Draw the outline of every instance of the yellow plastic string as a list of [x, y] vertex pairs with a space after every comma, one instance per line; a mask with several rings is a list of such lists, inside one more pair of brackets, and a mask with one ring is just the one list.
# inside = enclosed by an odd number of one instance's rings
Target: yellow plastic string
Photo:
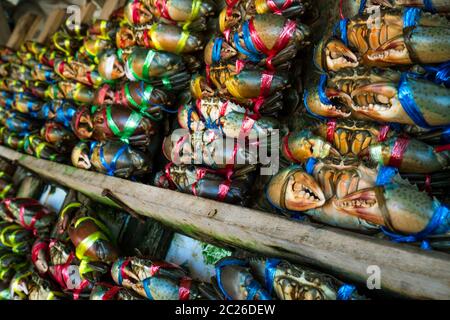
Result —
[[92, 267], [90, 267], [88, 263], [89, 263], [88, 259], [84, 258], [83, 258], [80, 263], [79, 268], [79, 273], [82, 278], [84, 278], [84, 274], [95, 271]]
[[192, 21], [193, 21], [197, 18], [201, 8], [202, 2], [202, 0], [194, 0], [192, 4], [191, 13], [189, 18], [185, 24], [183, 26], [183, 30], [187, 30], [190, 25], [191, 25]]
[[179, 54], [183, 51], [185, 47], [190, 34], [188, 31], [184, 30], [182, 33], [181, 37], [179, 40], [175, 49], [175, 53]]
[[[104, 234], [100, 231], [98, 231], [93, 233], [84, 239], [77, 245], [76, 250], [76, 255], [79, 260], [83, 259], [87, 250], [97, 241], [101, 239], [106, 241], [108, 240]], [[88, 257], [84, 258], [87, 259], [87, 258]]]
[[27, 272], [22, 275], [21, 275], [15, 279], [12, 285], [13, 290], [20, 298], [25, 299], [27, 298], [27, 295], [19, 291], [16, 291], [16, 286], [18, 285], [19, 281], [31, 275], [31, 271]]
[[103, 232], [105, 234], [109, 237], [111, 238], [110, 230], [105, 226], [102, 222], [95, 218], [90, 216], [85, 216], [87, 217], [83, 217], [77, 220], [75, 224], [75, 228], [76, 228], [82, 223], [86, 221], [93, 221]]
[[[155, 49], [159, 50], [163, 50], [163, 48], [160, 43], [157, 39], [157, 37], [153, 34], [155, 33], [158, 26], [158, 24], [153, 24], [149, 31], [148, 30], [151, 39], [155, 48]], [[143, 31], [146, 32], [148, 31]]]
[[3, 190], [0, 194], [0, 199], [4, 199], [5, 197], [12, 187], [12, 184], [8, 184]]
[[66, 214], [68, 210], [74, 208], [78, 208], [82, 206], [83, 205], [79, 202], [73, 202], [65, 206], [62, 210], [60, 214], [60, 217], [63, 218]]

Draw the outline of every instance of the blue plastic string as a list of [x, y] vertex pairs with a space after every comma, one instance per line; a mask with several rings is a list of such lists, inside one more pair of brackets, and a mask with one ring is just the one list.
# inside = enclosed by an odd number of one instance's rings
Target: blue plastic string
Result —
[[122, 285], [123, 279], [121, 269], [122, 264], [123, 266], [124, 260], [122, 259], [119, 260], [118, 276], [118, 284], [121, 285]]
[[330, 101], [328, 97], [327, 97], [325, 89], [327, 82], [328, 79], [326, 74], [322, 74], [320, 77], [319, 81], [318, 90], [319, 100], [320, 98], [321, 103], [328, 105], [332, 105], [331, 99]]
[[410, 87], [408, 81], [408, 73], [403, 73], [400, 80], [398, 90], [398, 97], [403, 108], [408, 115], [413, 121], [417, 125], [424, 128], [431, 128], [431, 126], [427, 123], [417, 105], [415, 101], [413, 96], [413, 92]]
[[242, 32], [243, 30], [243, 36], [244, 42], [248, 50], [257, 55], [261, 55], [261, 54], [256, 48], [253, 43], [249, 27], [249, 20], [247, 20], [243, 25]]
[[246, 300], [254, 300], [256, 294], [260, 295], [258, 300], [272, 300], [271, 296], [267, 293], [255, 279], [253, 279], [251, 275], [248, 275], [246, 279], [244, 281], [245, 283], [249, 282], [249, 283], [245, 288], [247, 291], [247, 295]]
[[413, 27], [417, 26], [417, 24], [421, 16], [421, 12], [423, 12], [418, 8], [406, 8], [403, 15], [403, 28]]
[[338, 300], [350, 300], [353, 293], [356, 289], [355, 286], [347, 284], [343, 284], [338, 290], [337, 297]]
[[447, 87], [450, 87], [450, 61], [446, 62], [436, 66], [423, 66], [423, 67], [427, 73], [424, 77], [429, 80], [434, 82], [437, 84], [443, 84]]
[[432, 0], [423, 0], [425, 6], [425, 10], [431, 12], [431, 13], [435, 13], [436, 11], [433, 5]]
[[187, 117], [188, 117], [187, 121], [187, 125], [189, 130], [192, 131], [191, 125], [192, 123], [192, 118], [191, 120], [192, 114], [195, 111], [194, 108], [190, 107], [188, 111]]
[[[347, 18], [343, 19], [341, 19], [335, 26], [333, 30], [333, 35], [336, 36], [340, 35], [339, 36], [342, 42], [347, 46], [349, 45], [347, 29], [347, 26], [349, 19]], [[339, 30], [339, 34], [338, 32]]]
[[312, 116], [319, 120], [323, 121], [327, 121], [327, 118], [319, 115], [313, 112], [312, 111], [309, 107], [308, 102], [307, 104], [308, 93], [309, 95], [308, 90], [305, 89], [304, 91], [303, 98], [304, 105], [306, 109], [307, 112]]
[[310, 175], [312, 175], [314, 171], [314, 168], [318, 161], [316, 158], [312, 157], [309, 157], [307, 161], [305, 167], [306, 172]]
[[212, 62], [215, 63], [219, 63], [221, 59], [221, 50], [223, 42], [223, 38], [222, 38], [219, 37], [214, 40], [214, 44], [212, 54]]
[[261, 57], [252, 53], [251, 52], [246, 50], [241, 46], [239, 37], [238, 33], [235, 33], [233, 39], [235, 44], [235, 48], [241, 53], [245, 55], [249, 58], [250, 61], [255, 62], [259, 62], [261, 59]]
[[269, 259], [271, 258], [265, 260], [265, 285], [267, 290], [269, 294], [272, 294], [273, 288], [274, 279], [276, 270], [276, 267], [280, 264], [281, 260], [279, 259]]
[[[433, 205], [435, 208], [433, 215], [428, 224], [423, 230], [417, 233], [408, 235], [403, 235], [392, 232], [383, 227], [381, 229], [383, 233], [390, 237], [391, 241], [401, 243], [409, 243], [413, 242], [422, 241], [428, 236], [432, 234], [444, 234], [450, 230], [448, 222], [449, 218], [449, 209], [445, 206], [441, 205], [437, 200]], [[430, 244], [422, 244], [423, 247], [428, 248]]]
[[152, 295], [149, 287], [149, 283], [151, 279], [152, 278], [147, 278], [143, 280], [143, 285], [146, 295], [149, 300], [154, 300], [153, 296]]
[[359, 11], [360, 16], [362, 13], [363, 15], [363, 13], [365, 9], [367, 0], [361, 0]]
[[116, 170], [116, 163], [119, 158], [122, 154], [128, 147], [128, 145], [123, 145], [117, 152], [112, 159], [110, 164], [107, 163], [104, 157], [103, 146], [100, 147], [99, 153], [101, 162], [107, 171], [107, 175], [112, 176], [113, 176]]
[[218, 286], [220, 290], [227, 300], [233, 300], [233, 296], [232, 298], [226, 291], [223, 286], [221, 276], [221, 272], [223, 267], [231, 265], [235, 265], [244, 267], [248, 267], [248, 265], [245, 261], [237, 259], [225, 259], [216, 264], [215, 268], [216, 274], [216, 278]]
[[392, 178], [398, 173], [398, 169], [390, 166], [381, 166], [379, 169], [376, 181], [376, 185], [379, 186], [383, 186], [391, 183], [392, 182]]

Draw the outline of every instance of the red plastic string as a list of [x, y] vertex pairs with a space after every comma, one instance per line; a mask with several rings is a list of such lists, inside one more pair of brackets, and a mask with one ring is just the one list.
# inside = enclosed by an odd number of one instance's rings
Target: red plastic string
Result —
[[150, 272], [151, 276], [153, 276], [157, 274], [161, 268], [166, 269], [177, 269], [178, 267], [176, 265], [160, 261], [155, 261], [157, 262], [153, 262], [150, 268]]
[[139, 12], [137, 7], [141, 5], [140, 4], [139, 0], [134, 0], [132, 4], [132, 17], [134, 24], [139, 24]]
[[434, 148], [434, 151], [438, 153], [445, 151], [449, 151], [450, 149], [450, 144], [448, 144], [446, 145], [438, 146]]
[[119, 271], [122, 278], [123, 279], [128, 279], [128, 275], [125, 273], [125, 269], [128, 265], [130, 262], [130, 260], [129, 259], [125, 259], [123, 263], [120, 266]]
[[386, 140], [387, 138], [388, 133], [390, 129], [390, 126], [388, 125], [383, 125], [380, 130], [378, 137], [378, 142], [382, 142]]
[[222, 103], [221, 107], [219, 111], [219, 117], [223, 117], [225, 114], [228, 107], [229, 101], [227, 100], [226, 102]]
[[184, 277], [180, 279], [179, 286], [179, 300], [189, 300], [191, 283], [192, 281], [190, 278]]
[[241, 138], [248, 136], [256, 120], [248, 116], [247, 111], [246, 111], [244, 115], [239, 135]]
[[269, 70], [273, 70], [272, 60], [275, 55], [281, 50], [285, 48], [289, 42], [297, 26], [296, 22], [292, 20], [287, 20], [282, 31], [279, 36], [274, 46], [269, 50], [261, 39], [256, 31], [254, 24], [254, 19], [252, 18], [249, 22], [248, 27], [249, 25], [250, 36], [255, 47], [258, 51], [262, 52], [267, 55], [266, 64]]
[[121, 287], [117, 286], [111, 286], [109, 290], [103, 294], [102, 300], [112, 300], [118, 293], [121, 289]]
[[47, 252], [49, 248], [49, 246], [46, 242], [42, 241], [39, 242], [33, 245], [31, 253], [31, 259], [34, 264], [37, 260], [38, 256], [40, 250], [44, 250]]
[[108, 84], [104, 84], [99, 90], [97, 95], [98, 97], [98, 99], [97, 99], [101, 106], [102, 105], [104, 104], [105, 97], [107, 92], [110, 88]]
[[425, 180], [425, 191], [430, 194], [431, 194], [432, 189], [431, 188], [431, 175], [427, 174]]
[[143, 37], [144, 45], [146, 48], [150, 48], [151, 46], [150, 47], [149, 36], [149, 30], [144, 30]]
[[55, 123], [51, 122], [47, 123], [46, 129], [44, 135], [47, 142], [51, 142], [49, 135], [49, 131], [54, 128], [55, 128]]
[[174, 151], [175, 158], [173, 162], [178, 162], [179, 154], [180, 149], [183, 143], [187, 140], [188, 136], [189, 135], [187, 135], [180, 137], [180, 138], [177, 142], [175, 146], [173, 151]]
[[207, 83], [210, 87], [211, 85], [210, 70], [210, 65], [206, 65], [206, 77]]
[[171, 189], [176, 189], [176, 185], [172, 178], [170, 174], [170, 169], [173, 164], [173, 162], [169, 162], [165, 167], [165, 168], [164, 172], [167, 179], [168, 179], [169, 183]]
[[161, 16], [162, 17], [166, 19], [171, 21], [173, 20], [170, 16], [168, 11], [167, 6], [166, 0], [158, 0], [155, 4]]
[[65, 68], [65, 62], [63, 61], [61, 61], [58, 67], [58, 71], [62, 76]]
[[232, 14], [232, 10], [234, 7], [240, 0], [226, 0], [227, 8], [227, 16], [231, 16]]
[[227, 42], [229, 42], [230, 38], [231, 30], [229, 29], [225, 29], [227, 30], [224, 30], [223, 34]]
[[245, 62], [243, 60], [237, 59], [236, 62], [235, 66], [236, 68], [236, 73], [240, 73], [243, 69], [245, 66]]
[[91, 76], [91, 71], [87, 71], [86, 74], [87, 79], [90, 85], [93, 85], [94, 84]]
[[409, 143], [409, 138], [399, 137], [395, 142], [393, 147], [391, 153], [388, 165], [391, 166], [399, 168], [403, 159], [404, 154]]
[[270, 71], [265, 71], [262, 73], [261, 82], [260, 95], [261, 97], [265, 97], [269, 95], [270, 94], [270, 90], [273, 79], [274, 73]]
[[278, 15], [282, 15], [283, 11], [289, 7], [293, 2], [293, 0], [285, 0], [281, 8], [279, 8], [273, 0], [266, 0], [266, 3], [267, 5], [273, 13]]
[[339, 12], [341, 20], [345, 19], [345, 17], [343, 13], [343, 0], [340, 0], [339, 8]]
[[290, 134], [291, 136], [291, 132], [284, 137], [283, 136], [282, 143], [283, 153], [289, 158], [287, 159], [293, 162], [297, 162], [297, 161], [294, 157], [289, 147], [289, 143], [288, 145]]
[[329, 142], [333, 142], [334, 140], [334, 134], [336, 129], [337, 123], [335, 119], [332, 119], [327, 122], [327, 141]]

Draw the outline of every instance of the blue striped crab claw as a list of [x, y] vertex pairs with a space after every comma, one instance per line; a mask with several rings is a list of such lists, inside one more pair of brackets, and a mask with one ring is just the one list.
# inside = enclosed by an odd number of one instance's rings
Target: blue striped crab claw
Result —
[[226, 257], [218, 261], [215, 266], [216, 270], [216, 278], [218, 290], [221, 292], [226, 300], [272, 300], [271, 296], [257, 280], [252, 275], [247, 261], [235, 258]]
[[413, 125], [415, 124], [423, 127], [432, 126], [445, 126], [450, 124], [450, 89], [444, 87], [427, 80], [417, 79], [404, 73], [399, 83], [391, 82], [379, 82], [361, 86], [352, 91], [351, 95], [353, 100], [352, 107], [355, 113], [364, 115], [374, 120], [382, 122], [392, 122]]
[[284, 260], [272, 259], [250, 258], [249, 263], [252, 271], [261, 282], [265, 283], [266, 287], [269, 292], [273, 291], [278, 298], [282, 300], [360, 300], [365, 298], [358, 294], [354, 286], [346, 284], [331, 276], [299, 265], [294, 265]]

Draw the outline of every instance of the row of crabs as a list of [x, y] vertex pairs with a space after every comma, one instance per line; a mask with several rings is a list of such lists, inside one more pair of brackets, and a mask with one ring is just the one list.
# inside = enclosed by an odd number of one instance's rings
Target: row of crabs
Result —
[[[191, 133], [175, 133], [163, 140], [163, 153], [169, 161], [181, 160], [181, 166], [171, 163], [153, 179], [155, 184], [223, 201], [246, 204], [251, 200], [250, 188], [255, 176], [248, 173], [255, 169], [247, 166], [239, 167], [240, 160], [250, 160], [252, 156], [243, 146], [234, 141], [221, 148], [220, 136], [213, 128], [233, 140], [243, 135], [251, 140], [265, 130], [286, 129], [274, 116], [283, 108], [284, 89], [291, 85], [285, 73], [298, 49], [307, 44], [308, 27], [275, 14], [254, 14], [242, 9], [242, 3], [235, 3], [223, 9], [219, 17], [219, 29], [226, 34], [214, 38], [205, 46], [204, 57], [209, 73], [205, 77], [197, 76], [191, 79], [190, 94], [181, 97], [187, 102], [177, 111], [179, 125]], [[151, 157], [140, 151], [150, 145], [154, 147], [160, 145], [154, 134], [160, 129], [153, 116], [170, 104], [169, 92], [162, 91], [186, 82], [187, 70], [198, 68], [192, 56], [140, 48], [108, 51], [97, 58], [99, 77], [75, 60], [54, 61], [54, 71], [79, 82], [76, 85], [62, 82], [43, 93], [51, 98], [59, 95], [76, 100], [81, 96], [90, 104], [93, 100], [100, 108], [76, 110], [69, 119], [74, 132], [81, 139], [93, 139], [101, 143], [80, 143], [72, 150], [73, 165], [83, 168], [95, 167], [99, 171], [125, 177], [145, 175], [151, 168]], [[304, 127], [289, 133], [279, 141], [283, 156], [290, 162], [304, 163], [311, 157], [359, 156], [399, 168], [412, 182], [419, 182], [428, 187], [445, 183], [447, 175], [442, 174], [427, 185], [429, 175], [448, 167], [448, 152], [418, 140], [409, 140], [395, 137], [399, 134], [391, 130], [386, 133], [386, 126], [363, 122], [372, 119], [413, 124], [399, 98], [396, 98], [395, 83], [405, 83], [405, 77], [393, 70], [367, 69], [366, 63], [357, 70], [345, 69], [346, 63], [355, 68], [359, 63], [358, 57], [343, 45], [343, 39], [323, 42], [316, 49], [316, 59], [324, 70], [333, 70], [327, 77], [321, 76], [318, 85], [313, 85], [304, 96], [305, 104], [315, 116], [354, 117], [356, 121], [331, 120], [317, 125], [312, 120]], [[382, 198], [377, 185], [378, 171], [371, 171], [369, 182], [364, 181], [358, 163], [349, 167], [345, 164], [335, 165], [332, 170], [322, 170], [315, 178], [319, 182], [323, 196], [312, 182], [302, 182], [306, 174], [298, 174], [296, 166], [273, 177], [264, 194], [274, 208], [307, 213], [316, 220], [341, 227], [365, 231], [379, 230], [380, 226], [402, 233], [415, 233], [427, 227], [437, 209], [443, 206], [427, 197], [413, 195], [418, 191], [407, 185], [402, 192], [390, 193], [386, 189]], [[402, 33], [411, 29], [401, 27], [407, 12], [415, 14], [414, 23], [424, 24], [424, 33], [440, 54], [433, 55], [433, 63], [446, 59], [445, 21], [416, 11], [405, 10], [403, 16], [399, 12], [383, 11], [383, 28], [392, 29], [389, 33], [398, 42], [406, 36]], [[423, 115], [429, 125], [446, 125], [447, 89], [424, 79], [407, 79], [419, 102], [427, 98], [427, 103], [419, 104]], [[355, 39], [350, 45], [363, 47], [369, 42], [371, 49], [384, 50], [374, 35], [364, 30], [368, 16], [357, 17], [347, 22], [345, 32], [349, 39]], [[28, 136], [22, 145], [41, 157], [59, 160], [54, 151], [38, 137]], [[146, 40], [152, 48], [159, 27], [141, 27], [130, 33], [142, 36], [131, 37], [134, 42], [147, 48]], [[248, 42], [247, 32], [259, 34], [259, 48], [284, 38], [283, 47], [276, 46], [279, 52], [251, 53], [253, 43]], [[91, 84], [94, 88], [104, 80], [132, 79], [146, 80], [148, 82], [126, 83], [112, 90], [108, 84], [95, 91], [79, 83]], [[98, 22], [89, 29], [91, 33], [111, 38], [111, 27], [105, 22]], [[37, 104], [42, 109], [32, 111], [45, 118], [52, 112], [57, 116], [58, 103]], [[199, 162], [192, 151], [198, 146], [216, 156], [214, 159], [203, 159], [202, 166], [191, 165]], [[22, 131], [24, 120], [19, 116], [4, 118], [7, 127]], [[329, 171], [346, 170], [350, 173], [337, 182]], [[43, 49], [36, 50], [37, 44], [25, 45], [25, 52], [34, 53], [38, 59]], [[345, 102], [353, 107], [355, 101], [364, 105], [352, 113], [344, 110]], [[53, 132], [58, 140], [58, 131], [53, 126], [40, 135], [49, 140]], [[13, 105], [17, 109], [24, 105], [31, 106], [20, 94]], [[173, 26], [181, 35], [179, 38], [189, 39], [188, 28]], [[116, 32], [116, 47], [125, 46], [122, 31]], [[4, 137], [5, 144], [21, 140], [7, 134]], [[129, 3], [124, 16], [137, 17]], [[354, 191], [374, 188], [374, 193], [354, 194]], [[421, 25], [413, 26], [414, 35], [422, 35]], [[232, 172], [225, 164], [230, 158], [235, 165]], [[130, 109], [112, 107], [109, 103], [127, 105]], [[407, 129], [424, 136], [414, 125]], [[179, 42], [163, 49], [179, 49]], [[83, 42], [87, 52], [92, 39]], [[421, 53], [419, 40], [413, 52]], [[401, 149], [401, 157], [394, 156], [394, 151]], [[437, 103], [430, 104], [429, 92]], [[373, 57], [390, 57], [389, 54], [378, 54]], [[94, 48], [102, 46], [96, 39], [93, 45]], [[383, 203], [392, 203], [387, 212]], [[425, 203], [421, 212], [417, 203]], [[102, 79], [94, 86], [92, 79]], [[432, 230], [444, 234], [446, 229]], [[397, 212], [398, 216], [391, 217], [390, 212]], [[388, 101], [393, 107], [380, 104]], [[163, 40], [155, 42], [164, 47]], [[397, 205], [404, 209], [395, 211]]]
[[[60, 212], [56, 214], [32, 198], [14, 197], [5, 198], [0, 204], [0, 299], [33, 300], [89, 299], [94, 300], [183, 300], [206, 299], [265, 300], [277, 299], [307, 300], [366, 299], [358, 293], [353, 285], [346, 284], [329, 275], [279, 259], [251, 257], [246, 259], [230, 257], [223, 258], [215, 264], [216, 274], [211, 283], [194, 280], [183, 267], [163, 260], [144, 256], [121, 256], [123, 250], [131, 251], [130, 244], [125, 242], [120, 235], [132, 225], [128, 219], [116, 218], [127, 214], [116, 212], [101, 213], [106, 209], [74, 193], [68, 193]], [[18, 195], [25, 195], [32, 190], [23, 187], [25, 179], [21, 182], [16, 180], [21, 175], [16, 175], [14, 166], [2, 160], [0, 164], [3, 175], [0, 180], [11, 181], [17, 185]], [[141, 239], [133, 226], [133, 237]]]

